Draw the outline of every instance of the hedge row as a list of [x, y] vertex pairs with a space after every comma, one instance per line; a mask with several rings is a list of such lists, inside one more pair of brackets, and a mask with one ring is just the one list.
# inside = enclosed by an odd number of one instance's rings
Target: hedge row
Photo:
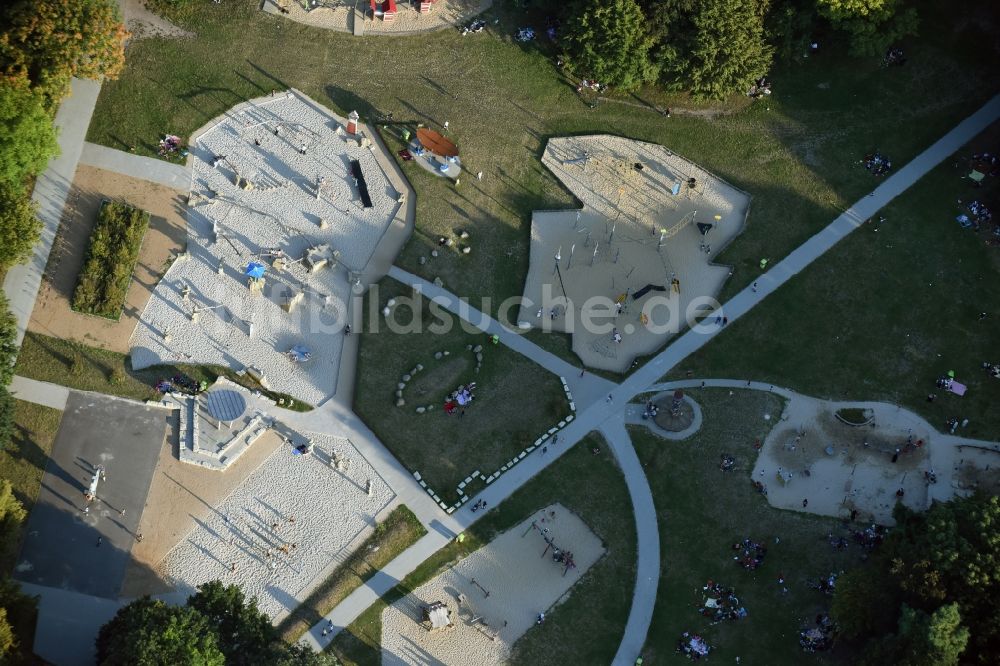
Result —
[[91, 236], [86, 259], [78, 277], [72, 304], [74, 310], [117, 320], [124, 306], [133, 271], [149, 221], [149, 213], [121, 202], [105, 201], [101, 208], [97, 224]]

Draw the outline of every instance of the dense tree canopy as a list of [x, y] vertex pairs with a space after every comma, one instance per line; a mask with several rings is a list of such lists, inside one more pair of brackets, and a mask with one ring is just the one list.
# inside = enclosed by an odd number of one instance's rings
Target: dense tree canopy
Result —
[[102, 627], [96, 640], [98, 665], [107, 666], [149, 666], [167, 664], [182, 666], [223, 666], [226, 660], [218, 646], [217, 636], [208, 619], [196, 610], [185, 606], [169, 606], [163, 602], [145, 597], [122, 607], [112, 620]]
[[848, 35], [851, 53], [859, 56], [880, 54], [904, 36], [915, 34], [918, 22], [916, 10], [911, 7], [904, 7], [904, 0], [816, 0], [819, 13], [830, 21], [833, 26]]
[[226, 663], [231, 665], [261, 663], [261, 657], [268, 653], [277, 636], [269, 618], [258, 609], [256, 599], [246, 600], [240, 588], [233, 585], [227, 586], [216, 580], [199, 586], [197, 593], [188, 599], [188, 606], [202, 614], [212, 626], [218, 639], [219, 647], [226, 657]]
[[0, 36], [0, 65], [7, 77], [24, 78], [51, 100], [57, 100], [65, 94], [72, 77], [89, 78], [116, 78], [124, 65], [124, 43], [127, 35], [115, 0], [14, 0], [5, 4], [0, 23], [8, 27]]
[[183, 607], [171, 607], [148, 598], [138, 600], [121, 609], [115, 617], [101, 629], [97, 640], [98, 663], [102, 665], [189, 664], [240, 666], [336, 666], [338, 661], [332, 656], [299, 646], [290, 646], [279, 640], [269, 618], [259, 610], [255, 599], [247, 600], [239, 587], [212, 581], [200, 586]]
[[768, 6], [767, 0], [704, 0], [694, 4], [689, 14], [679, 15], [676, 21], [690, 27], [677, 33], [660, 49], [659, 56], [664, 79], [669, 86], [688, 89], [696, 97], [719, 99], [731, 94], [745, 92], [757, 78], [764, 76], [770, 68], [774, 50], [765, 40], [763, 20]]
[[869, 638], [868, 663], [881, 659], [883, 663], [936, 664], [961, 663], [989, 663], [1000, 650], [1000, 608], [995, 601], [1000, 590], [1000, 497], [979, 495], [936, 505], [922, 515], [897, 506], [897, 526], [868, 563], [848, 573], [838, 586], [831, 611], [845, 635]]
[[57, 153], [56, 133], [40, 95], [27, 87], [23, 82], [0, 81], [0, 183], [22, 189], [25, 179], [42, 171], [50, 158]]
[[636, 89], [644, 83], [656, 79], [656, 69], [650, 60], [649, 53], [654, 41], [647, 29], [645, 16], [634, 0], [586, 0], [569, 20], [566, 33], [567, 47], [567, 64], [578, 74], [627, 91]]
[[36, 208], [23, 186], [15, 186], [0, 182], [0, 269], [6, 269], [25, 260], [31, 256], [32, 249], [39, 236], [41, 225], [36, 216]]

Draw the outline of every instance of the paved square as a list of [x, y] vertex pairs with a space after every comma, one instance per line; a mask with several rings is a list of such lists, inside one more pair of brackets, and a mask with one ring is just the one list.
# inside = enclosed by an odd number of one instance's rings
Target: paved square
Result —
[[[166, 410], [95, 395], [72, 392], [43, 478], [38, 499], [29, 517], [27, 534], [14, 574], [19, 580], [107, 598], [115, 598], [120, 590], [127, 562], [158, 456], [166, 435], [170, 413]], [[83, 512], [86, 502], [83, 495], [98, 463], [106, 468], [106, 480], [101, 481], [88, 513]]]

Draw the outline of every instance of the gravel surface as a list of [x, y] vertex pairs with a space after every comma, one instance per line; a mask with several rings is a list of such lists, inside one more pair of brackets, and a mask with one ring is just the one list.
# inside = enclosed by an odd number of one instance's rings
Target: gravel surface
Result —
[[[604, 553], [603, 545], [582, 520], [559, 504], [554, 504], [535, 514], [410, 594], [384, 610], [382, 616], [382, 665], [389, 666], [400, 664], [446, 664], [450, 666], [476, 666], [502, 663], [508, 659], [514, 642], [534, 625], [539, 613], [545, 612], [565, 598], [571, 588]], [[421, 607], [437, 601], [445, 602], [451, 611], [452, 628], [430, 633], [420, 623]], [[571, 552], [577, 566], [563, 575], [563, 566], [550, 558], [551, 550], [542, 558], [546, 545], [540, 532], [531, 528], [532, 521], [546, 530], [558, 548]], [[464, 595], [465, 601], [459, 606], [458, 594]], [[475, 616], [482, 621], [471, 622]]]
[[[196, 520], [197, 525], [164, 559], [158, 568], [167, 581], [185, 591], [215, 578], [238, 586], [249, 596], [257, 597], [261, 610], [274, 618], [279, 618], [305, 598], [327, 568], [349, 556], [347, 546], [375, 523], [375, 516], [388, 506], [394, 496], [390, 488], [346, 439], [310, 433], [305, 433], [317, 446], [312, 456], [293, 455], [290, 446], [281, 446], [203, 520]], [[333, 450], [350, 461], [342, 473], [328, 463]], [[364, 492], [369, 479], [372, 485], [370, 495]]]
[[[400, 206], [398, 192], [393, 188], [371, 150], [335, 131], [345, 121], [297, 93], [281, 93], [232, 110], [192, 143], [193, 173], [191, 203], [187, 209], [189, 259], [176, 261], [157, 286], [130, 341], [134, 368], [173, 362], [218, 364], [240, 369], [253, 365], [265, 375], [270, 387], [316, 405], [335, 392], [343, 338], [341, 334], [350, 296], [349, 273], [363, 270]], [[244, 272], [251, 260], [267, 264], [263, 294], [252, 296]], [[313, 246], [340, 257], [325, 267], [309, 273], [302, 259]], [[364, 209], [349, 166], [352, 160], [359, 160], [374, 205]], [[311, 353], [310, 360], [296, 364], [285, 355], [294, 345], [304, 345]], [[294, 263], [281, 272], [271, 266], [275, 249], [283, 252]], [[295, 293], [304, 295], [290, 313], [281, 308]], [[242, 177], [254, 186], [247, 191], [233, 183]], [[198, 321], [190, 319], [193, 310], [199, 310]]]

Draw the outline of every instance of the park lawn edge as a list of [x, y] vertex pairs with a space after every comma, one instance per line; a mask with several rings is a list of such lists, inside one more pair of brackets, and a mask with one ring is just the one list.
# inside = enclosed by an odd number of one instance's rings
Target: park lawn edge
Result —
[[364, 584], [387, 564], [428, 533], [426, 529], [407, 506], [399, 505], [381, 522], [376, 525], [372, 534], [322, 582], [310, 593], [308, 597], [285, 617], [276, 627], [283, 640], [292, 644], [356, 589]]
[[152, 366], [137, 371], [132, 369], [129, 355], [76, 342], [28, 331], [23, 340], [14, 370], [17, 375], [78, 390], [94, 392], [136, 400], [158, 400], [160, 396], [153, 387], [158, 379], [171, 377], [180, 373], [211, 385], [221, 376], [249, 390], [256, 391], [276, 402], [284, 400], [283, 408], [301, 412], [311, 411], [314, 407], [289, 395], [265, 389], [247, 373], [240, 375], [232, 369], [219, 366], [178, 364]]

